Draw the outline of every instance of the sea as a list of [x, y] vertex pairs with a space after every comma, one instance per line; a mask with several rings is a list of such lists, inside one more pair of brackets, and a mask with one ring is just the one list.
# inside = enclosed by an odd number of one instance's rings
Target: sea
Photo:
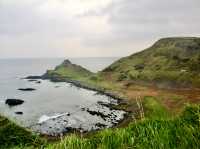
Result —
[[[95, 104], [99, 101], [107, 101], [108, 97], [103, 95], [99, 95], [95, 92], [84, 89], [78, 88], [68, 83], [60, 82], [62, 83], [54, 83], [47, 80], [41, 80], [41, 83], [38, 83], [25, 80], [22, 78], [32, 75], [40, 75], [44, 74], [47, 70], [54, 69], [58, 65], [62, 63], [66, 58], [39, 58], [37, 59], [0, 59], [0, 115], [3, 115], [14, 121], [18, 124], [30, 128], [37, 124], [59, 116], [66, 113], [75, 113], [80, 110], [93, 104]], [[80, 65], [93, 72], [97, 72], [105, 68], [111, 64], [119, 58], [110, 57], [108, 58], [68, 58], [72, 63]], [[6, 99], [21, 99], [25, 101], [22, 105], [15, 106], [11, 107], [5, 104]], [[28, 92], [18, 90], [20, 88], [33, 88], [37, 90]], [[87, 118], [81, 116], [79, 111], [79, 119], [74, 119], [80, 122], [84, 118], [86, 119], [82, 122], [87, 121]], [[20, 115], [16, 114], [16, 112], [24, 112]]]

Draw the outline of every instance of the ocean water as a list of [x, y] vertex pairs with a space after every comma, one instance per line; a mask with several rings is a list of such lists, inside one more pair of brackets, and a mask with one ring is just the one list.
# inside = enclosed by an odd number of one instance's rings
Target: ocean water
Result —
[[[82, 125], [80, 120], [87, 121], [88, 116], [84, 115], [82, 116], [80, 115], [84, 112], [80, 112], [81, 109], [92, 105], [97, 103], [98, 101], [102, 101], [106, 102], [110, 99], [108, 97], [96, 94], [96, 92], [78, 88], [71, 85], [67, 83], [54, 83], [47, 80], [41, 80], [40, 85], [34, 82], [30, 82], [21, 78], [31, 75], [40, 75], [44, 74], [47, 69], [52, 69], [63, 61], [65, 59], [59, 58], [61, 59], [1, 59], [0, 62], [1, 73], [0, 78], [0, 114], [6, 116], [20, 124], [26, 127], [30, 127], [37, 124], [37, 123], [46, 121], [57, 116], [59, 117], [67, 113], [74, 113], [79, 112], [79, 119], [75, 119]], [[100, 71], [101, 70], [115, 61], [118, 58], [74, 58], [69, 60], [73, 63], [78, 64], [94, 72]], [[25, 101], [22, 105], [11, 107], [5, 104], [5, 100], [9, 98], [21, 99]], [[36, 90], [31, 92], [27, 92], [19, 91], [18, 88], [35, 88]], [[19, 112], [23, 112], [23, 115], [16, 115], [15, 112]], [[98, 118], [96, 117], [93, 121]]]

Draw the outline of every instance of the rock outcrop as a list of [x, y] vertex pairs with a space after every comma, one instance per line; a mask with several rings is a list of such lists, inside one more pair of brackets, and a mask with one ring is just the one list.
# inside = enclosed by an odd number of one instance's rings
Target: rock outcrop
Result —
[[8, 99], [5, 101], [5, 105], [6, 104], [10, 106], [13, 106], [20, 105], [24, 103], [24, 101], [20, 99]]

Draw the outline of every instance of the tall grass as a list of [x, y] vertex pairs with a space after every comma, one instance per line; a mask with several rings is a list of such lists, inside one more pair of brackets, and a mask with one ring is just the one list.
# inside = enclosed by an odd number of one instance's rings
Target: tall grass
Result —
[[108, 129], [100, 132], [91, 138], [80, 138], [73, 135], [65, 138], [60, 142], [56, 144], [47, 145], [46, 149], [130, 149], [134, 148], [137, 149], [199, 149], [200, 147], [200, 106], [187, 106], [185, 110], [181, 116], [177, 118], [173, 119], [163, 120], [157, 120], [153, 119], [145, 120], [135, 123], [130, 124], [128, 127], [124, 128], [112, 129]]

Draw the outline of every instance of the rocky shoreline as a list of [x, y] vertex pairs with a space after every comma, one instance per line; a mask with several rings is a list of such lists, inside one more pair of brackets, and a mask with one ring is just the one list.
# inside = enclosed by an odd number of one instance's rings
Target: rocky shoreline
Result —
[[58, 114], [48, 117], [48, 119], [40, 122], [32, 127], [33, 130], [42, 134], [43, 135], [51, 136], [56, 137], [64, 135], [73, 132], [85, 133], [88, 132], [95, 131], [99, 130], [116, 126], [119, 123], [125, 118], [126, 112], [125, 112], [121, 110], [112, 110], [104, 106], [97, 104], [95, 104], [87, 108], [83, 108], [79, 110], [74, 113], [62, 113]]
[[121, 97], [119, 97], [114, 94], [103, 89], [91, 86], [78, 81], [69, 79], [67, 78], [63, 78], [56, 76], [48, 76], [47, 73], [41, 76], [31, 76], [24, 78], [29, 80], [32, 79], [39, 80], [37, 79], [45, 80], [49, 80], [53, 82], [66, 82], [71, 84], [74, 86], [88, 90], [94, 91], [95, 93], [99, 95], [103, 95], [108, 96], [110, 100], [107, 102], [102, 102], [100, 101], [93, 105], [89, 107], [82, 107], [74, 116], [73, 113], [66, 113], [68, 114], [61, 113], [59, 117], [51, 116], [54, 118], [49, 118], [49, 119], [41, 123], [39, 123], [35, 126], [32, 129], [44, 135], [57, 137], [64, 134], [77, 131], [80, 132], [88, 132], [116, 126], [117, 125], [124, 120], [128, 112], [117, 108], [117, 106], [125, 103], [125, 100]]
[[51, 76], [46, 73], [44, 75], [40, 76], [29, 76], [23, 79], [32, 79], [39, 80], [37, 79], [45, 80], [49, 80], [53, 82], [66, 82], [71, 84], [79, 88], [81, 88], [97, 92], [97, 94], [104, 95], [105, 95], [116, 100], [117, 100], [118, 103], [122, 103], [125, 102], [126, 99], [124, 97], [120, 97], [113, 93], [105, 90], [106, 89], [101, 88], [97, 87], [99, 88], [89, 85], [88, 85], [79, 81], [70, 79], [68, 78], [63, 78], [59, 76]]

